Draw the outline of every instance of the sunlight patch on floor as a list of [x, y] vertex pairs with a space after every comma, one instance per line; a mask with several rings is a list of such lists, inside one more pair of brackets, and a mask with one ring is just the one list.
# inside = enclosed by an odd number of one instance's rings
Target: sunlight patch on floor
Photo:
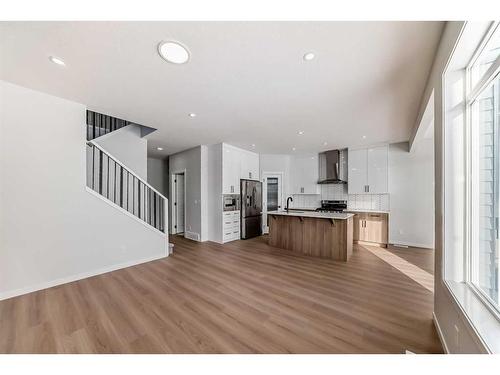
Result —
[[398, 270], [428, 290], [432, 292], [434, 291], [434, 276], [402, 258], [382, 248], [370, 246], [363, 246], [363, 248]]

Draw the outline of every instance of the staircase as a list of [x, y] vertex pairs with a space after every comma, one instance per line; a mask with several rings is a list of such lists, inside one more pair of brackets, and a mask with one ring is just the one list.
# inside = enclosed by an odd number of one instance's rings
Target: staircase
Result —
[[[116, 118], [91, 111], [87, 111], [87, 187], [100, 196], [127, 213], [133, 216], [148, 226], [165, 234], [167, 226], [167, 198], [118, 160], [111, 155], [93, 140], [129, 125], [137, 125], [128, 121]], [[141, 126], [141, 137], [155, 129]]]

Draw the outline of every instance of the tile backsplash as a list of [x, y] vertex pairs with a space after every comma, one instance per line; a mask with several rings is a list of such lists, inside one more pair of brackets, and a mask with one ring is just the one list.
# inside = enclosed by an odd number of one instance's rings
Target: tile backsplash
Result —
[[376, 210], [389, 211], [390, 209], [389, 194], [354, 194], [348, 195], [348, 209], [361, 209]]
[[321, 194], [293, 194], [293, 202], [291, 203], [291, 207], [298, 208], [316, 208], [321, 206], [321, 200], [347, 200], [348, 209], [356, 209], [379, 210], [390, 211], [390, 203], [389, 194], [347, 194], [347, 184], [325, 184], [321, 186]]
[[290, 203], [290, 207], [295, 208], [316, 208], [321, 206], [321, 196], [318, 194], [294, 194], [293, 196], [292, 194], [293, 200], [294, 201]]

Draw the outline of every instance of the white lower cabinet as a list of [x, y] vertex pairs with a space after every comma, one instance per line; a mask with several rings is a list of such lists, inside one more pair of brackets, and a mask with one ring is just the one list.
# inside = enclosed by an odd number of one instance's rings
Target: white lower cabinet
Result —
[[236, 211], [227, 211], [223, 212], [223, 243], [240, 239], [240, 210]]

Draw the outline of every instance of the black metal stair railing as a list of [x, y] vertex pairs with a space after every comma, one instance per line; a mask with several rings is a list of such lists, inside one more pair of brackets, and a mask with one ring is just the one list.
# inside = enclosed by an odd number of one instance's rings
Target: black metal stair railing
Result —
[[95, 112], [93, 111], [87, 110], [87, 133], [87, 141], [90, 141], [101, 136], [124, 127], [132, 123], [131, 122], [114, 117]]
[[165, 234], [165, 218], [166, 198], [145, 182], [122, 164], [93, 142], [87, 142], [87, 186], [91, 189], [133, 215]]

